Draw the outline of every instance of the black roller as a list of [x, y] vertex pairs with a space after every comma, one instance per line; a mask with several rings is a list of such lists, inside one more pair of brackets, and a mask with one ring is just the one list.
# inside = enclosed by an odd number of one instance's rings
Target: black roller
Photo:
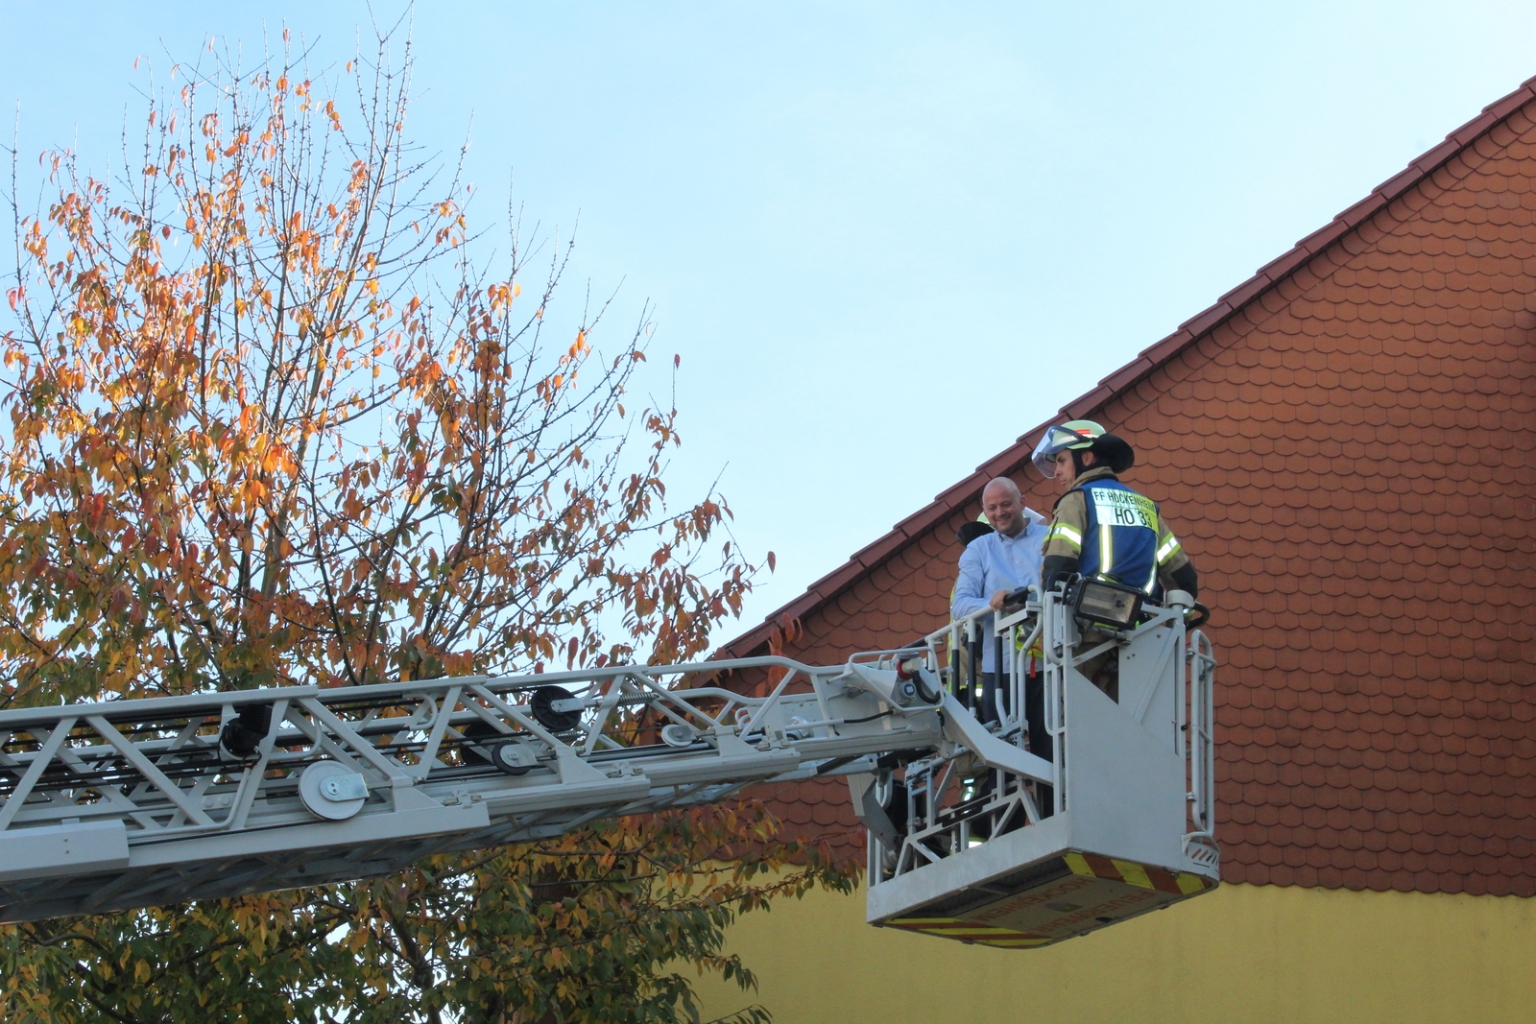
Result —
[[513, 776], [520, 776], [529, 772], [537, 763], [535, 754], [527, 745], [516, 740], [510, 740], [498, 744], [491, 748], [491, 761], [500, 771]]
[[460, 746], [461, 756], [467, 764], [494, 764], [490, 751], [497, 741], [506, 735], [490, 723], [482, 719], [476, 719], [460, 730], [465, 742]]
[[270, 730], [273, 706], [266, 704], [246, 704], [238, 709], [237, 716], [225, 725], [220, 736], [221, 746], [233, 756], [243, 759], [251, 757]]
[[534, 718], [541, 725], [556, 734], [568, 732], [576, 728], [580, 721], [581, 714], [580, 710], [566, 711], [555, 711], [552, 706], [555, 701], [574, 700], [575, 696], [563, 687], [552, 685], [537, 687], [530, 700], [530, 708]]

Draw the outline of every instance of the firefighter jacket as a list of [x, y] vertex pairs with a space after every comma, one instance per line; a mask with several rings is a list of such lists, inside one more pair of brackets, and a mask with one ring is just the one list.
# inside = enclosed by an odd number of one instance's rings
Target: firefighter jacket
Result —
[[1178, 542], [1163, 523], [1155, 503], [1120, 482], [1108, 467], [1093, 467], [1079, 477], [1070, 491], [1058, 500], [1043, 552], [1045, 557], [1062, 556], [1078, 561], [1077, 571], [1085, 577], [1108, 579], [1155, 596], [1160, 592], [1159, 580], [1189, 563]]

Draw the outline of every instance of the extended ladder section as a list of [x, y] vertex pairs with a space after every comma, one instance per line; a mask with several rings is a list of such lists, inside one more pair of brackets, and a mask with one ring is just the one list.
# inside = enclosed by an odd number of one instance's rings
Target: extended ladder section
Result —
[[[663, 667], [631, 667], [514, 677], [476, 677], [337, 688], [291, 687], [0, 712], [0, 922], [104, 911], [301, 886], [388, 873], [430, 854], [554, 836], [598, 819], [716, 802], [753, 783], [874, 769], [873, 756], [896, 750], [954, 750], [959, 732], [932, 705], [908, 706], [893, 672], [819, 668], [770, 657]], [[728, 672], [766, 671], [773, 682], [767, 697], [747, 697], [715, 684]]]
[[[1185, 629], [1192, 602], [1177, 591], [1164, 608], [1123, 590], [1085, 587], [1047, 594], [988, 622], [983, 614], [953, 623], [912, 649], [856, 657], [877, 665], [917, 663], [944, 685], [946, 714], [1012, 749], [1038, 748], [1022, 769], [1006, 767], [984, 742], [967, 737], [966, 748], [939, 752], [850, 777], [855, 807], [870, 830], [868, 919], [871, 923], [1004, 948], [1037, 947], [1091, 931], [1209, 890], [1219, 882], [1219, 857], [1213, 834], [1213, 650], [1201, 631]], [[982, 645], [994, 645], [1000, 663], [1011, 668], [984, 708], [978, 681]], [[1044, 722], [1028, 722], [1029, 705]]]
[[[1039, 945], [1101, 926], [1214, 886], [1218, 859], [1210, 834], [1210, 647], [1198, 633], [1186, 638], [1183, 607], [1141, 608], [1136, 625], [1084, 635], [1078, 609], [1053, 593], [985, 628], [976, 619], [953, 624], [915, 648], [857, 656], [844, 665], [817, 668], [779, 657], [505, 677], [471, 677], [335, 688], [291, 687], [0, 711], [0, 922], [107, 911], [333, 882], [390, 873], [424, 856], [554, 836], [599, 819], [717, 802], [752, 784], [847, 775], [858, 814], [871, 830], [868, 918], [875, 923], [1001, 946]], [[1013, 663], [1011, 691], [976, 713], [966, 637], [1005, 646]], [[1026, 676], [1033, 657], [1043, 665], [1047, 742], [1030, 751]], [[1107, 652], [1118, 661], [1119, 702], [1094, 687], [1081, 669]], [[748, 697], [728, 687], [765, 678]]]

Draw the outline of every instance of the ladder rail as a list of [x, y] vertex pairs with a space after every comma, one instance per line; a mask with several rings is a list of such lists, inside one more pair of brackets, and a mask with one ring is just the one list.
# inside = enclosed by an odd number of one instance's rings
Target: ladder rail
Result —
[[[628, 666], [523, 676], [476, 676], [335, 688], [293, 687], [0, 711], [0, 921], [127, 907], [361, 877], [393, 870], [428, 854], [556, 835], [603, 817], [714, 803], [749, 785], [871, 770], [874, 756], [896, 749], [928, 750], [950, 745], [937, 705], [892, 700], [895, 672], [868, 666], [815, 667], [777, 656], [663, 666]], [[720, 684], [731, 672], [779, 670], [769, 693], [753, 697]], [[264, 723], [250, 749], [233, 749], [230, 730], [256, 720]]]
[[[604, 818], [716, 803], [753, 784], [846, 775], [869, 836], [869, 899], [918, 878], [920, 888], [990, 851], [1073, 811], [1067, 793], [1103, 767], [1087, 761], [1075, 771], [1064, 689], [1068, 673], [1105, 650], [1135, 647], [1138, 671], [1172, 690], [1129, 692], [1122, 712], [1137, 728], [1164, 729], [1188, 781], [1185, 856], [1209, 874], [1220, 860], [1213, 836], [1213, 649], [1203, 633], [1184, 630], [1182, 611], [1152, 605], [1136, 628], [1085, 643], [1061, 594], [1049, 593], [995, 620], [985, 638], [977, 615], [948, 625], [908, 649], [854, 654], [841, 666], [813, 666], [779, 655], [654, 667], [630, 665], [529, 675], [484, 675], [330, 688], [296, 686], [0, 711], [0, 922], [321, 884], [388, 873], [428, 855], [552, 837]], [[970, 711], [976, 679], [958, 693], [958, 652], [979, 642], [1003, 643], [1012, 653], [1011, 692], [985, 721]], [[1023, 659], [1038, 641], [1052, 756], [1043, 759], [1028, 751]], [[727, 684], [732, 673], [766, 673], [771, 685], [750, 695]], [[1040, 807], [1041, 785], [1051, 786], [1051, 804]]]
[[1189, 720], [1187, 731], [1189, 744], [1190, 790], [1188, 797], [1193, 830], [1186, 838], [1186, 843], [1204, 840], [1214, 845], [1214, 792], [1215, 784], [1214, 739], [1215, 720], [1214, 705], [1214, 672], [1216, 660], [1212, 643], [1202, 630], [1193, 630], [1190, 636], [1185, 669], [1188, 691]]

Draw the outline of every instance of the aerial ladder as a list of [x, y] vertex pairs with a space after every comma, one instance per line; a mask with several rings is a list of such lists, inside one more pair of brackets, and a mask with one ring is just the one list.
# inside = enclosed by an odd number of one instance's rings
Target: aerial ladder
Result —
[[[1212, 652], [1189, 596], [1175, 591], [1160, 604], [1106, 582], [1080, 581], [1048, 592], [1022, 591], [997, 616], [962, 619], [901, 650], [858, 653], [839, 666], [815, 666], [776, 656], [661, 666], [630, 666], [517, 676], [475, 676], [330, 688], [294, 686], [0, 711], [0, 922], [106, 912], [386, 875], [426, 856], [551, 837], [602, 819], [720, 802], [753, 785], [846, 776], [857, 815], [868, 830], [867, 919], [873, 924], [1004, 948], [1028, 948], [1079, 935], [1207, 891], [1219, 883], [1212, 796]], [[1050, 757], [1030, 752], [1023, 689], [1028, 657], [1041, 663]], [[983, 642], [1013, 659], [1012, 688], [980, 710], [973, 680]], [[1119, 662], [1118, 702], [1093, 685], [1081, 668], [1109, 651]], [[753, 696], [737, 691], [752, 672], [766, 679]]]

